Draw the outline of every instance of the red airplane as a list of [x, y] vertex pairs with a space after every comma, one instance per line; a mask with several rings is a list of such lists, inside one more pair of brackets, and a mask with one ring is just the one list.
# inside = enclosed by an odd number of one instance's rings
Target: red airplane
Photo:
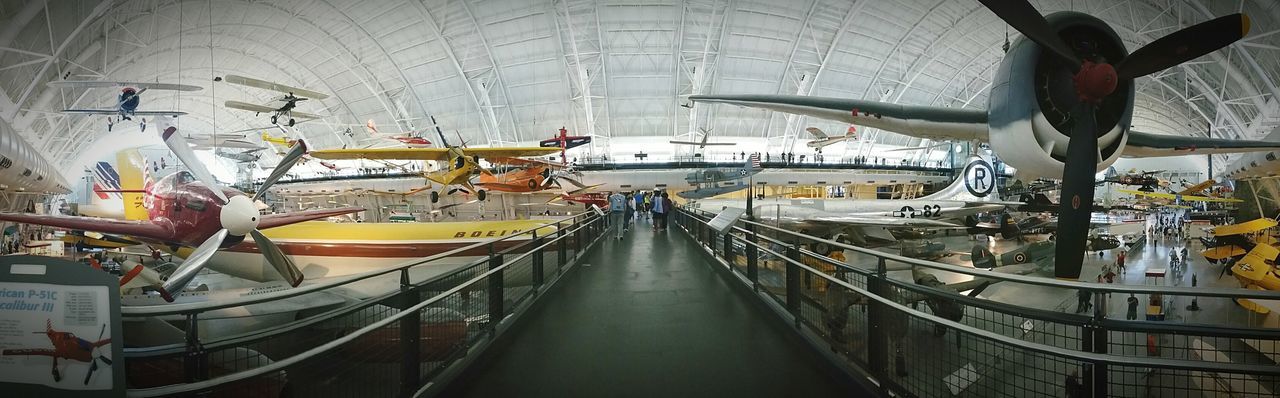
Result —
[[552, 199], [548, 204], [554, 204], [553, 202], [562, 200], [570, 204], [581, 203], [588, 208], [593, 204], [603, 209], [607, 209], [609, 205], [608, 194], [599, 192], [587, 192], [585, 193], [564, 193]]
[[53, 349], [6, 349], [1, 353], [6, 356], [48, 356], [52, 358], [52, 374], [55, 382], [60, 382], [63, 377], [57, 363], [59, 358], [90, 363], [90, 367], [85, 376], [84, 385], [88, 384], [93, 374], [98, 368], [98, 360], [109, 366], [113, 365], [111, 359], [97, 353], [98, 348], [111, 343], [111, 338], [102, 339], [107, 325], [103, 324], [97, 341], [89, 341], [76, 337], [73, 333], [56, 331], [52, 328], [50, 320], [46, 320], [46, 330], [42, 332], [32, 332], [38, 334], [44, 333], [53, 345]]
[[258, 230], [362, 211], [358, 206], [277, 214], [260, 215], [255, 202], [302, 157], [306, 150], [305, 143], [298, 141], [284, 157], [252, 197], [234, 189], [218, 186], [209, 172], [197, 159], [182, 134], [178, 134], [171, 117], [157, 118], [162, 137], [171, 150], [190, 169], [163, 177], [143, 193], [149, 221], [114, 220], [84, 217], [56, 216], [14, 213], [0, 213], [0, 220], [127, 236], [143, 242], [160, 245], [197, 247], [158, 290], [167, 301], [173, 301], [171, 293], [181, 291], [195, 276], [218, 249], [232, 246], [251, 236], [269, 263], [295, 287], [302, 282], [302, 274], [287, 256]]
[[568, 136], [566, 127], [559, 128], [559, 135], [550, 139], [540, 141], [540, 147], [559, 147], [561, 150], [561, 159], [562, 163], [566, 161], [565, 151], [591, 142], [592, 138], [589, 136]]
[[501, 173], [493, 173], [483, 169], [477, 181], [472, 184], [488, 190], [515, 193], [525, 193], [542, 191], [553, 186], [560, 187], [559, 180], [563, 179], [580, 188], [585, 188], [583, 184], [568, 176], [563, 165], [537, 160], [518, 158], [492, 158], [488, 160], [493, 164], [519, 166], [517, 169]]
[[432, 143], [420, 135], [424, 130], [418, 130], [409, 132], [404, 134], [386, 133], [382, 133], [378, 131], [373, 119], [369, 119], [365, 126], [370, 138], [379, 139], [387, 139], [397, 141], [410, 148], [430, 148]]

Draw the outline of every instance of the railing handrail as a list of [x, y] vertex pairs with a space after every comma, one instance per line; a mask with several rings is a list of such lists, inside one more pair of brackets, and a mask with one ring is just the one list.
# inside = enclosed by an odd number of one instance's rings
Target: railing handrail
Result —
[[[357, 330], [302, 352], [263, 366], [195, 382], [140, 389], [128, 389], [129, 396], [140, 397], [162, 396], [194, 391], [215, 387], [220, 385], [276, 372], [352, 341], [366, 334], [400, 320], [407, 315], [421, 310], [485, 279], [495, 273], [503, 271], [517, 262], [512, 260], [482, 273], [441, 293], [380, 320], [376, 321]], [[588, 211], [585, 221], [590, 222], [600, 218]], [[574, 223], [577, 227], [574, 231], [586, 227], [580, 223]], [[566, 239], [568, 235], [556, 238]], [[500, 320], [490, 320], [495, 323]]]
[[[578, 218], [588, 213], [581, 213], [550, 223], [545, 223], [531, 229], [502, 237], [498, 237], [422, 258], [410, 260], [405, 263], [380, 270], [374, 270], [322, 283], [258, 295], [223, 300], [178, 304], [168, 304], [141, 306], [122, 306], [121, 311], [122, 316], [131, 317], [172, 315], [205, 312], [218, 309], [242, 306], [297, 296], [323, 290], [401, 271], [449, 257], [462, 252], [532, 233], [547, 226], [558, 225], [566, 221], [571, 221], [570, 226], [576, 225]], [[432, 278], [428, 280], [446, 277], [453, 273], [446, 273]]]
[[[1115, 293], [1163, 294], [1168, 295], [1260, 299], [1280, 300], [1280, 292], [1225, 288], [1133, 285], [1100, 284], [1092, 282], [1073, 281], [995, 272], [987, 270], [917, 259], [860, 247], [796, 232], [754, 221], [740, 219], [738, 222], [762, 227], [817, 243], [825, 243], [831, 246], [897, 262], [945, 271], [1006, 281], [1095, 292]], [[686, 211], [712, 213], [701, 209], [682, 207]], [[745, 229], [734, 224], [733, 228], [744, 233], [751, 233]]]

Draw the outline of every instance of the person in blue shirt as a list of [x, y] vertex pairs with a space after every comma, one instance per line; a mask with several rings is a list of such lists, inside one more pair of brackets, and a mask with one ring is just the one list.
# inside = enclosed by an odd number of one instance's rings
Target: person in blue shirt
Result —
[[632, 224], [635, 211], [634, 201], [632, 193], [627, 193], [625, 201], [625, 213], [623, 223], [624, 229], [629, 230]]
[[647, 209], [645, 208], [646, 198], [646, 191], [638, 191], [634, 196], [634, 205], [636, 212], [636, 220], [647, 217]]
[[626, 204], [626, 197], [620, 192], [616, 192], [609, 196], [610, 218], [611, 227], [616, 228], [616, 239], [623, 239], [624, 228]]

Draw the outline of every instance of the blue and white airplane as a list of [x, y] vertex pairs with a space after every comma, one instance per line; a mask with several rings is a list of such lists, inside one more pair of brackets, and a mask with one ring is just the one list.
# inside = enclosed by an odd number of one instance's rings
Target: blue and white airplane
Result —
[[[165, 115], [174, 116], [185, 115], [185, 112], [175, 111], [142, 111], [138, 110], [141, 100], [141, 94], [149, 89], [162, 90], [191, 91], [200, 91], [202, 87], [191, 85], [135, 82], [70, 80], [60, 80], [47, 83], [48, 87], [72, 89], [120, 88], [121, 92], [117, 97], [117, 103], [111, 109], [67, 109], [61, 112], [66, 113], [71, 113], [101, 115], [111, 115], [107, 118], [108, 126], [110, 132], [117, 121], [132, 121], [132, 116], [160, 116]], [[139, 119], [140, 130], [145, 131], [146, 125], [145, 119]], [[114, 119], [110, 116], [115, 116], [119, 119]]]

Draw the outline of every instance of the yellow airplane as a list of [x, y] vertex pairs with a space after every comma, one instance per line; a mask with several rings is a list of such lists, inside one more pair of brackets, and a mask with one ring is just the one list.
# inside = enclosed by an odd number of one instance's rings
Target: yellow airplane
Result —
[[[448, 167], [424, 174], [426, 178], [441, 185], [442, 189], [455, 185], [461, 186], [469, 192], [476, 192], [478, 200], [484, 201], [487, 193], [483, 190], [477, 190], [470, 182], [471, 177], [484, 168], [477, 162], [482, 158], [513, 158], [551, 154], [558, 152], [561, 148], [531, 147], [473, 148], [450, 146], [441, 132], [440, 137], [445, 148], [380, 148], [316, 150], [310, 152], [310, 156], [320, 159], [337, 160], [365, 159], [376, 160], [420, 160], [443, 161]], [[431, 202], [436, 204], [439, 200], [440, 191], [431, 191]]]
[[1181, 191], [1178, 192], [1178, 194], [1183, 195], [1192, 195], [1201, 193], [1215, 184], [1216, 184], [1216, 181], [1212, 179], [1209, 179], [1202, 182], [1187, 187]]
[[[1213, 263], [1226, 262], [1233, 258], [1239, 258], [1231, 268], [1233, 274], [1244, 288], [1255, 290], [1263, 290], [1280, 291], [1280, 276], [1272, 261], [1280, 254], [1280, 250], [1273, 245], [1277, 240], [1268, 232], [1279, 225], [1276, 220], [1268, 218], [1261, 218], [1246, 222], [1213, 228], [1213, 234], [1218, 245], [1204, 250], [1200, 253]], [[1262, 314], [1266, 314], [1280, 306], [1275, 300], [1236, 299], [1237, 304], [1249, 310]]]
[[1130, 190], [1122, 189], [1118, 192], [1132, 194], [1136, 196], [1154, 199], [1161, 199], [1174, 201], [1176, 203], [1185, 201], [1192, 202], [1206, 202], [1229, 203], [1239, 203], [1244, 201], [1239, 199], [1225, 198], [1220, 198], [1204, 196], [1189, 195], [1140, 191], [1136, 190]]

